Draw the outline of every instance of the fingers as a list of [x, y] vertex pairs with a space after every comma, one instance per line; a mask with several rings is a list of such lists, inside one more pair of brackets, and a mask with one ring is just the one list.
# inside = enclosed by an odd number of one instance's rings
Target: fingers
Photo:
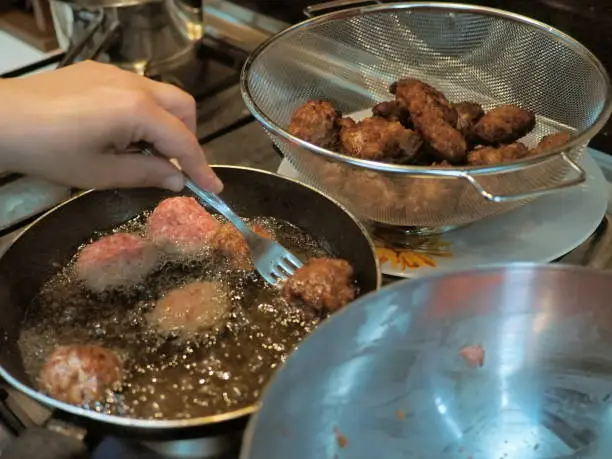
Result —
[[145, 79], [145, 84], [147, 89], [156, 100], [159, 105], [185, 123], [190, 130], [194, 133], [196, 132], [196, 103], [194, 98], [189, 94], [172, 85], [158, 82], [149, 79]]
[[145, 156], [138, 153], [126, 153], [124, 154], [114, 154], [96, 155], [92, 163], [88, 165], [95, 171], [95, 183], [87, 183], [92, 187], [98, 189], [121, 188], [138, 188], [153, 187], [164, 188], [177, 193], [184, 188], [184, 179], [182, 174], [169, 162], [159, 158]]
[[168, 158], [176, 158], [184, 171], [198, 186], [215, 193], [221, 192], [223, 185], [208, 164], [199, 144], [192, 132], [174, 115], [166, 111], [160, 106], [147, 104], [147, 106], [141, 106], [138, 115], [130, 119], [136, 123], [134, 130], [138, 136], [132, 141], [145, 141], [154, 145], [159, 152]]

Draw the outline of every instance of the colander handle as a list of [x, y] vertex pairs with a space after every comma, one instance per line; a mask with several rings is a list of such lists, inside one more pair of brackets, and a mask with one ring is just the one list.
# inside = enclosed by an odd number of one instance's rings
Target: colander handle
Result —
[[[460, 177], [468, 181], [476, 190], [479, 194], [489, 201], [499, 203], [519, 201], [538, 197], [582, 184], [586, 181], [586, 172], [575, 162], [568, 157], [564, 152], [560, 154], [561, 159], [567, 163], [573, 171], [579, 174], [575, 177], [548, 187], [540, 188], [523, 193], [513, 194], [499, 195], [489, 192], [480, 184], [476, 178], [468, 173], [463, 173]], [[547, 162], [557, 158], [553, 157], [542, 162]]]
[[380, 4], [384, 3], [380, 0], [333, 0], [329, 1], [307, 6], [303, 11], [303, 14], [309, 18], [311, 18], [317, 14], [329, 10], [336, 10], [363, 4]]

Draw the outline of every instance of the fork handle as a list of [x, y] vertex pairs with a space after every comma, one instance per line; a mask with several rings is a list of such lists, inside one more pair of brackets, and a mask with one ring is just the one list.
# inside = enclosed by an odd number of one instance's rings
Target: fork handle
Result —
[[[181, 171], [185, 179], [185, 187], [194, 193], [199, 199], [213, 208], [223, 215], [227, 219], [246, 237], [250, 236], [251, 231], [243, 221], [224, 201], [215, 194], [201, 188], [190, 179]], [[159, 153], [149, 144], [140, 143], [139, 146], [143, 154], [162, 158], [167, 160], [167, 158]]]

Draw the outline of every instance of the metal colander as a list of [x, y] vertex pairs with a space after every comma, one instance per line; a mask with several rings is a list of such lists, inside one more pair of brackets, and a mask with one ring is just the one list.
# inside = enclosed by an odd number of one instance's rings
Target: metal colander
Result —
[[[559, 31], [531, 19], [500, 10], [467, 5], [435, 3], [394, 3], [347, 9], [310, 19], [273, 36], [252, 54], [245, 65], [242, 76], [243, 97], [250, 110], [305, 181], [333, 196], [360, 216], [384, 225], [425, 227], [437, 229], [465, 224], [511, 210], [539, 196], [583, 183], [587, 177], [577, 163], [590, 139], [601, 129], [611, 113], [610, 81], [604, 67], [585, 47]], [[390, 83], [408, 76], [418, 78], [441, 90], [451, 102], [474, 101], [488, 109], [501, 104], [516, 104], [537, 113], [537, 128], [521, 141], [534, 147], [542, 136], [564, 130], [573, 134], [573, 140], [560, 150], [521, 161], [492, 167], [441, 168], [395, 165], [356, 159], [315, 146], [290, 135], [286, 129], [295, 110], [309, 99], [330, 100], [344, 115], [369, 116], [371, 107], [380, 101], [392, 99], [388, 91]], [[355, 3], [348, 1], [336, 1], [331, 4]]]

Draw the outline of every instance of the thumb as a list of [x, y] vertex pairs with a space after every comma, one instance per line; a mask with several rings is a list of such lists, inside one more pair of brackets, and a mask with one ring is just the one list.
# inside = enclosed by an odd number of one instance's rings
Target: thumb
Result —
[[90, 168], [95, 177], [89, 177], [88, 183], [97, 189], [120, 188], [138, 188], [153, 187], [164, 188], [176, 192], [183, 190], [185, 181], [182, 173], [168, 161], [160, 158], [148, 157], [138, 153], [123, 153], [117, 154], [98, 155]]

